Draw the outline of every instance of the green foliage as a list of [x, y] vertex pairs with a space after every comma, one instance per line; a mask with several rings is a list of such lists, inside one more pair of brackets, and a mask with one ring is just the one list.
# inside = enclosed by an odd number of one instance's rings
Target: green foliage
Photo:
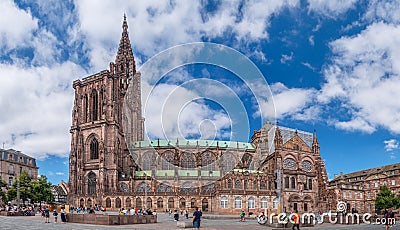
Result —
[[22, 173], [21, 174], [13, 184], [11, 188], [7, 191], [7, 199], [9, 200], [13, 200], [17, 199], [18, 194], [18, 190], [19, 188], [20, 199], [24, 202], [28, 200], [28, 197], [30, 200], [32, 196], [31, 187], [31, 181], [32, 181], [30, 177], [26, 171], [22, 171]]
[[399, 196], [396, 198], [394, 194], [385, 186], [381, 186], [380, 189], [379, 193], [376, 196], [375, 205], [377, 209], [388, 209], [393, 207], [398, 206], [399, 199], [398, 201]]
[[33, 202], [41, 203], [42, 202], [51, 203], [49, 202], [54, 202], [54, 197], [51, 191], [51, 183], [48, 182], [46, 176], [43, 175], [39, 177], [37, 181], [33, 181], [32, 184], [32, 191], [34, 196], [32, 198]]
[[7, 199], [6, 195], [3, 190], [3, 187], [4, 189], [7, 185], [7, 183], [3, 181], [1, 177], [0, 178], [0, 199], [3, 201], [7, 201]]
[[37, 179], [39, 180], [31, 180], [30, 176], [24, 170], [21, 174], [13, 184], [11, 188], [9, 188], [5, 197], [6, 201], [17, 200], [18, 189], [19, 189], [20, 197], [24, 202], [30, 199], [32, 203], [35, 202], [42, 203], [40, 202], [45, 202], [49, 203], [54, 201], [54, 197], [51, 191], [51, 183], [48, 182], [46, 176], [42, 176]]

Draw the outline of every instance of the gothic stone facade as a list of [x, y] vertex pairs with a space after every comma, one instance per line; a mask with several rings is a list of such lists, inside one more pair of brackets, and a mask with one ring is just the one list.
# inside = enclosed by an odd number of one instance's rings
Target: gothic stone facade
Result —
[[[71, 146], [68, 203], [74, 206], [90, 206], [96, 204], [101, 205], [113, 210], [132, 207], [158, 209], [190, 209], [196, 206], [206, 212], [225, 213], [238, 213], [242, 210], [256, 213], [262, 210], [268, 213], [286, 211], [296, 208], [301, 212], [321, 210], [326, 207], [326, 187], [327, 179], [324, 163], [320, 156], [319, 145], [315, 134], [293, 130], [267, 122], [259, 131], [255, 131], [251, 143], [220, 141], [197, 140], [171, 141], [164, 140], [144, 141], [143, 135], [144, 131], [141, 110], [140, 73], [136, 71], [134, 58], [127, 30], [128, 26], [124, 18], [122, 35], [115, 63], [111, 63], [109, 69], [74, 82], [75, 95], [71, 131]], [[124, 98], [131, 83], [134, 88], [133, 97], [135, 102], [133, 106], [133, 122], [129, 123], [129, 134], [124, 136], [122, 116]], [[127, 135], [132, 146], [127, 146], [125, 140]]]

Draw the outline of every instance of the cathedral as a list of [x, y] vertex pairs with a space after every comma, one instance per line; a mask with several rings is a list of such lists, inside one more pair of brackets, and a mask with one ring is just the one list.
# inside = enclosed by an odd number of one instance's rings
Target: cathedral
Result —
[[[124, 16], [120, 42], [115, 61], [109, 65], [108, 69], [72, 82], [75, 92], [72, 116], [71, 137], [71, 147], [69, 167], [69, 191], [67, 203], [76, 207], [88, 207], [98, 204], [110, 210], [117, 210], [121, 208], [145, 208], [159, 211], [171, 209], [187, 210], [192, 211], [194, 207], [199, 207], [203, 212], [231, 214], [237, 214], [242, 211], [257, 213], [264, 210], [266, 214], [292, 211], [294, 208], [302, 212], [315, 212], [328, 209], [326, 191], [328, 180], [324, 163], [320, 155], [320, 148], [316, 134], [283, 127], [275, 123], [267, 122], [258, 130], [254, 131], [251, 142], [242, 142], [207, 140], [144, 140], [144, 120], [141, 109], [141, 76], [136, 67], [128, 32], [128, 24]], [[127, 133], [123, 129], [124, 100], [127, 94], [134, 99], [135, 104], [129, 105], [132, 118]], [[128, 92], [128, 86], [135, 90]]]

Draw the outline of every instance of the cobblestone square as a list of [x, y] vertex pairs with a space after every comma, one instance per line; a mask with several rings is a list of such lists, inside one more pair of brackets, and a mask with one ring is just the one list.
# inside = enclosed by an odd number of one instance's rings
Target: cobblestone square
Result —
[[[158, 223], [154, 224], [123, 225], [117, 226], [109, 226], [93, 225], [69, 223], [62, 224], [61, 222], [53, 223], [53, 222], [45, 224], [41, 216], [27, 217], [6, 217], [0, 216], [0, 229], [4, 230], [27, 229], [33, 230], [40, 229], [51, 229], [70, 230], [79, 229], [79, 230], [88, 229], [155, 229], [159, 230], [164, 229], [181, 229], [176, 227], [176, 223], [172, 218], [165, 214], [159, 214], [158, 219]], [[255, 220], [248, 220], [244, 222], [240, 222], [239, 219], [227, 220], [215, 220], [203, 219], [201, 223], [201, 229], [218, 230], [235, 230], [244, 229], [259, 230], [261, 229], [268, 230], [273, 228], [260, 225], [259, 226]], [[300, 228], [306, 230], [311, 230], [328, 229], [332, 230], [339, 229], [356, 229], [379, 230], [385, 229], [384, 226], [378, 225], [351, 225], [353, 226], [345, 225], [337, 225], [325, 224], [314, 227], [306, 228]], [[400, 229], [399, 225], [390, 228], [391, 230]]]

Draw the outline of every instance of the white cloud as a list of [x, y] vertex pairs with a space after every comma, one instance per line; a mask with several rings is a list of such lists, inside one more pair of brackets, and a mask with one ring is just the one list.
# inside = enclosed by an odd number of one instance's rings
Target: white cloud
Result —
[[[300, 118], [299, 115], [304, 112], [303, 110], [309, 107], [311, 102], [314, 100], [315, 90], [313, 89], [291, 88], [286, 87], [283, 83], [275, 83], [270, 86], [273, 96], [273, 102], [275, 106], [276, 112], [276, 118], [281, 118], [285, 117], [296, 116]], [[306, 117], [312, 119], [310, 114]], [[267, 106], [266, 104], [261, 106]], [[305, 117], [302, 118], [305, 119]]]
[[315, 71], [315, 69], [310, 63], [306, 62], [302, 62], [300, 63], [309, 69], [313, 71]]
[[292, 51], [290, 54], [291, 55], [282, 54], [281, 57], [280, 61], [282, 64], [286, 64], [287, 62], [292, 60], [293, 59], [293, 55], [294, 55]]
[[399, 142], [395, 139], [388, 139], [390, 140], [385, 140], [384, 142], [385, 146], [385, 150], [388, 152], [390, 152], [399, 148]]
[[57, 172], [54, 174], [59, 175], [65, 175], [65, 173], [63, 172]]
[[322, 86], [321, 93], [318, 97], [319, 101], [323, 103], [328, 103], [336, 100], [350, 108], [349, 112], [351, 116], [349, 120], [338, 120], [336, 126], [340, 128], [354, 130], [359, 130], [371, 133], [379, 127], [383, 127], [395, 133], [400, 133], [400, 118], [393, 114], [399, 114], [400, 109], [400, 105], [397, 100], [400, 96], [400, 66], [400, 26], [381, 23], [374, 23], [356, 36], [350, 37], [343, 37], [330, 43], [332, 50], [335, 55], [333, 59], [333, 64], [328, 66], [324, 70], [324, 74], [327, 82]]
[[356, 0], [308, 0], [309, 8], [309, 10], [325, 16], [328, 17], [334, 18], [350, 9], [354, 7], [354, 4], [358, 1]]
[[372, 0], [368, 1], [369, 6], [363, 18], [368, 21], [376, 21], [378, 22], [383, 20], [389, 23], [400, 23], [400, 2], [397, 0]]
[[68, 155], [70, 140], [69, 130], [71, 122], [71, 116], [73, 97], [73, 92], [71, 86], [71, 81], [77, 76], [83, 75], [84, 71], [74, 63], [67, 62], [62, 64], [57, 64], [51, 67], [27, 67], [16, 65], [0, 64], [0, 84], [1, 88], [0, 93], [0, 106], [3, 110], [0, 114], [0, 119], [3, 123], [0, 127], [0, 140], [5, 141], [5, 148], [14, 148], [39, 159], [43, 159], [49, 154], [59, 155], [64, 157]]
[[[87, 0], [83, 1], [77, 0], [75, 3], [80, 22], [80, 31], [86, 35], [90, 59], [94, 70], [98, 71], [115, 58], [116, 48], [115, 44], [120, 40], [121, 27], [115, 25], [121, 25], [122, 13], [126, 11], [130, 34], [130, 38], [135, 50], [149, 57], [169, 47], [190, 42], [196, 42], [205, 39], [220, 37], [229, 34], [236, 38], [236, 43], [231, 45], [241, 48], [240, 44], [246, 44], [252, 42], [257, 42], [268, 37], [269, 20], [272, 15], [278, 13], [285, 7], [297, 7], [299, 0], [277, 0], [265, 2], [256, 0], [243, 2], [239, 1], [221, 1], [213, 12], [204, 12], [202, 1], [178, 1], [174, 2], [166, 1], [102, 1], [102, 5], [95, 1]], [[252, 54], [265, 59], [265, 55], [257, 48]]]
[[32, 39], [32, 32], [38, 28], [38, 20], [33, 18], [30, 12], [25, 11], [18, 8], [13, 1], [9, 0], [0, 1], [0, 49], [5, 48], [6, 50], [10, 50], [19, 47], [26, 47], [26, 44], [29, 44]]

